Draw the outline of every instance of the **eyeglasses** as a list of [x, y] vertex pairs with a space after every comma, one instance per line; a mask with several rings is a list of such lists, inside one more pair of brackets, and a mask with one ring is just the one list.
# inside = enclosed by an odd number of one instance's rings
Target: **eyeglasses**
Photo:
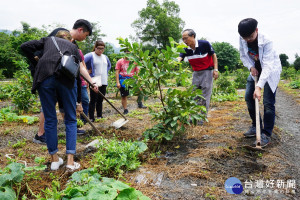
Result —
[[188, 39], [189, 37], [188, 35], [187, 37], [183, 37], [182, 40], [184, 41]]
[[96, 47], [97, 50], [104, 50], [106, 48], [102, 47]]

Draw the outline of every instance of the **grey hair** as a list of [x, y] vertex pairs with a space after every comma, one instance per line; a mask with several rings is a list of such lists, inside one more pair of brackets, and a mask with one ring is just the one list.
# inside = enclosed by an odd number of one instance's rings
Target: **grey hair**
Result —
[[196, 38], [196, 34], [194, 30], [192, 29], [186, 29], [181, 33], [188, 32], [188, 34], [191, 38], [193, 35], [195, 39]]

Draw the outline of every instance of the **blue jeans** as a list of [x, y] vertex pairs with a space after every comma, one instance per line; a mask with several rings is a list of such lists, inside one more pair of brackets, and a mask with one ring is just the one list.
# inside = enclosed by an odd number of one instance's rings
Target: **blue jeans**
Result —
[[[261, 128], [261, 133], [263, 133], [270, 137], [272, 133], [274, 127], [275, 119], [275, 102], [276, 90], [274, 94], [267, 82], [264, 87], [263, 98], [264, 112], [263, 123], [263, 127], [262, 125], [262, 121], [260, 116]], [[247, 80], [246, 90], [245, 97], [245, 101], [246, 101], [250, 117], [251, 117], [253, 126], [256, 126], [255, 113], [255, 100], [253, 99], [253, 95], [255, 88], [255, 83], [250, 74]]]
[[52, 155], [58, 152], [57, 123], [57, 117], [56, 110], [55, 106], [57, 101], [56, 92], [63, 98], [61, 98], [63, 105], [65, 116], [64, 120], [66, 128], [66, 154], [75, 154], [76, 152], [77, 127], [76, 112], [77, 87], [76, 79], [75, 81], [74, 86], [71, 90], [57, 80], [54, 75], [44, 80], [40, 85], [38, 89], [39, 94], [45, 118], [45, 126], [44, 124], [46, 140], [49, 154]]
[[[81, 100], [84, 114], [87, 116], [88, 116], [89, 103], [89, 99], [88, 95], [87, 86], [82, 86], [81, 89]], [[86, 123], [86, 122], [85, 118], [81, 116], [81, 120]]]

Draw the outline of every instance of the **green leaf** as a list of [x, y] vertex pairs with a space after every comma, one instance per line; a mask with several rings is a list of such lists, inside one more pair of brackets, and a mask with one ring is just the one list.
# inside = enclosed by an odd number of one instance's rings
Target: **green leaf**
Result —
[[16, 198], [16, 194], [15, 192], [12, 188], [8, 187], [0, 187], [0, 199], [3, 200], [15, 200]]
[[134, 145], [137, 146], [138, 150], [138, 152], [139, 154], [147, 150], [148, 149], [147, 145], [143, 142], [137, 141], [139, 142], [134, 142]]
[[175, 127], [173, 126], [177, 125], [177, 119], [176, 121], [172, 121], [170, 125], [171, 127]]
[[128, 188], [120, 192], [117, 198], [115, 199], [118, 200], [136, 200], [138, 199], [138, 195], [140, 195], [136, 192], [135, 188]]
[[45, 165], [40, 165], [33, 168], [36, 170], [41, 171], [46, 169], [48, 167]]
[[93, 188], [88, 192], [87, 199], [92, 200], [100, 200], [98, 199], [105, 200], [114, 200], [118, 195], [118, 193], [116, 189], [113, 189], [104, 185], [104, 186], [95, 187]]
[[34, 161], [36, 161], [34, 162], [40, 164], [44, 162], [45, 162], [45, 158], [43, 157], [36, 157]]
[[112, 187], [117, 190], [121, 191], [127, 188], [128, 188], [130, 187], [126, 184], [116, 180], [112, 178], [109, 178], [103, 177], [102, 182], [104, 185], [108, 185]]

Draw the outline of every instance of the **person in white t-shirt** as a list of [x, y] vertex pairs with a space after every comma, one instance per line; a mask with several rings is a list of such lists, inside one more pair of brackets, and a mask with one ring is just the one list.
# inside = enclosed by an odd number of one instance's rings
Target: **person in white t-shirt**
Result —
[[[108, 83], [108, 73], [111, 68], [111, 63], [108, 57], [105, 55], [103, 53], [105, 49], [105, 44], [103, 41], [97, 40], [99, 41], [96, 41], [92, 52], [89, 53], [84, 56], [84, 60], [85, 62], [90, 75], [98, 86], [98, 90], [104, 95], [106, 94], [106, 90]], [[90, 90], [89, 116], [89, 117], [93, 122], [95, 119], [94, 115], [96, 107], [97, 117], [98, 118], [103, 118], [102, 114], [103, 106], [103, 97], [98, 93], [93, 92], [95, 91]]]

